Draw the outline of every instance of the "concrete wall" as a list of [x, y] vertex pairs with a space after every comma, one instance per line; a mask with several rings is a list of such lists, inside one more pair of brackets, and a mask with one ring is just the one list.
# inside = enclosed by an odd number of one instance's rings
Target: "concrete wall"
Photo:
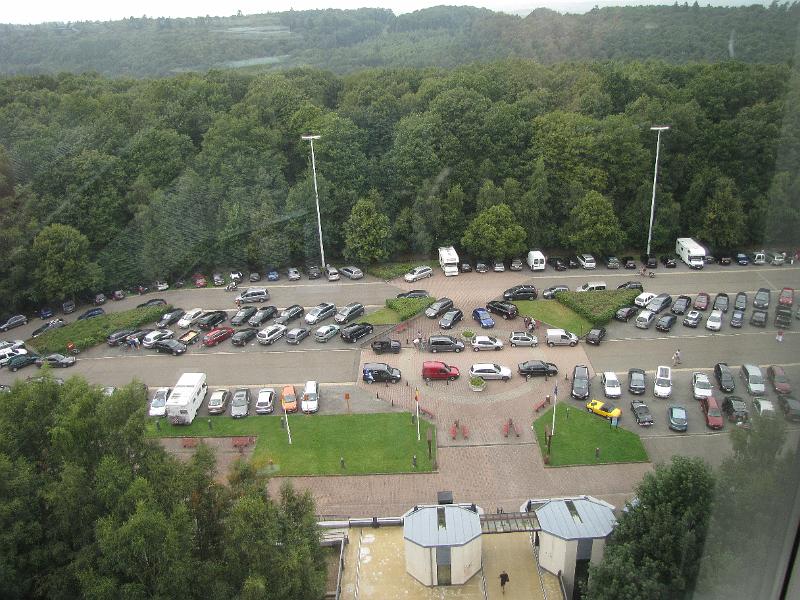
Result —
[[606, 543], [606, 538], [594, 538], [593, 543], [591, 557], [591, 563], [595, 564], [599, 564], [602, 560], [604, 554], [604, 550]]
[[472, 576], [480, 570], [481, 564], [482, 548], [481, 537], [479, 536], [464, 546], [451, 548], [451, 583], [455, 585], [466, 583]]
[[575, 583], [575, 571], [577, 551], [577, 540], [568, 541], [560, 540], [563, 545], [563, 561], [561, 567], [562, 575], [567, 593], [571, 598]]
[[539, 562], [540, 566], [556, 576], [560, 571], [569, 595], [571, 595], [574, 584], [574, 578], [577, 549], [577, 540], [567, 541], [544, 532], [539, 532], [540, 543], [539, 550]]
[[435, 552], [432, 552], [430, 548], [424, 548], [404, 538], [404, 543], [406, 570], [409, 574], [426, 586], [433, 586], [436, 580], [436, 561]]

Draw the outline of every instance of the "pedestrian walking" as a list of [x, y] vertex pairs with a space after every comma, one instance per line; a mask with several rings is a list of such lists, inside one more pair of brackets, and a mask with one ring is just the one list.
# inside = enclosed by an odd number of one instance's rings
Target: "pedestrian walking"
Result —
[[784, 331], [782, 330], [780, 330], [777, 332], [776, 339], [778, 342], [783, 342], [784, 336]]
[[510, 582], [510, 578], [506, 571], [504, 570], [500, 573], [499, 577], [501, 588], [503, 595], [505, 592], [505, 588], [506, 584]]
[[680, 349], [676, 350], [672, 357], [672, 359], [673, 367], [681, 363], [680, 353]]

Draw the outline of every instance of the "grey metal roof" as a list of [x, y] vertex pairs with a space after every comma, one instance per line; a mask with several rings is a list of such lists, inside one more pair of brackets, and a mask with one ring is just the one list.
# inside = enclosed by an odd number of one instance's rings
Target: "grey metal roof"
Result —
[[[481, 527], [479, 515], [468, 506], [452, 505], [426, 506], [416, 507], [404, 516], [404, 538], [422, 547], [457, 546], [462, 546], [481, 535]], [[445, 527], [439, 527], [438, 518], [438, 509], [444, 509], [445, 519]]]
[[560, 538], [569, 540], [576, 539], [603, 538], [610, 534], [616, 522], [612, 506], [590, 497], [580, 497], [578, 498], [554, 499], [549, 501], [535, 510], [541, 529]]

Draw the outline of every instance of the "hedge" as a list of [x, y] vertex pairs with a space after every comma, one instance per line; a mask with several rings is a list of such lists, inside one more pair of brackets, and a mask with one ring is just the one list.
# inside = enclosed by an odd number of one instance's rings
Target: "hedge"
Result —
[[400, 317], [401, 321], [407, 320], [421, 312], [433, 303], [435, 299], [431, 297], [425, 297], [423, 298], [401, 298], [387, 299], [385, 303], [388, 308], [395, 311]]
[[108, 335], [113, 332], [120, 329], [135, 328], [148, 323], [154, 323], [173, 308], [169, 305], [162, 305], [105, 314], [98, 317], [77, 321], [68, 324], [61, 328], [50, 330], [33, 340], [27, 341], [28, 346], [40, 354], [61, 353], [65, 352], [67, 343], [72, 341], [79, 349], [83, 350], [105, 342]]
[[572, 310], [595, 326], [605, 325], [610, 322], [619, 308], [623, 306], [632, 304], [634, 299], [640, 294], [639, 290], [622, 289], [624, 290], [608, 290], [589, 292], [561, 292], [556, 294], [556, 300], [563, 305]]
[[416, 266], [425, 265], [430, 266], [435, 269], [439, 266], [437, 261], [424, 260], [413, 262], [395, 262], [372, 265], [366, 267], [366, 271], [370, 274], [374, 276], [387, 281], [403, 275]]

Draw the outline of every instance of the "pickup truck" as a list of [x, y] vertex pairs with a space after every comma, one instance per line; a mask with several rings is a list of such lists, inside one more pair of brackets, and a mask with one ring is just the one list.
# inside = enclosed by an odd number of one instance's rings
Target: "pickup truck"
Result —
[[398, 340], [384, 339], [374, 340], [371, 344], [372, 349], [376, 354], [391, 353], [399, 353], [401, 349], [401, 344]]

